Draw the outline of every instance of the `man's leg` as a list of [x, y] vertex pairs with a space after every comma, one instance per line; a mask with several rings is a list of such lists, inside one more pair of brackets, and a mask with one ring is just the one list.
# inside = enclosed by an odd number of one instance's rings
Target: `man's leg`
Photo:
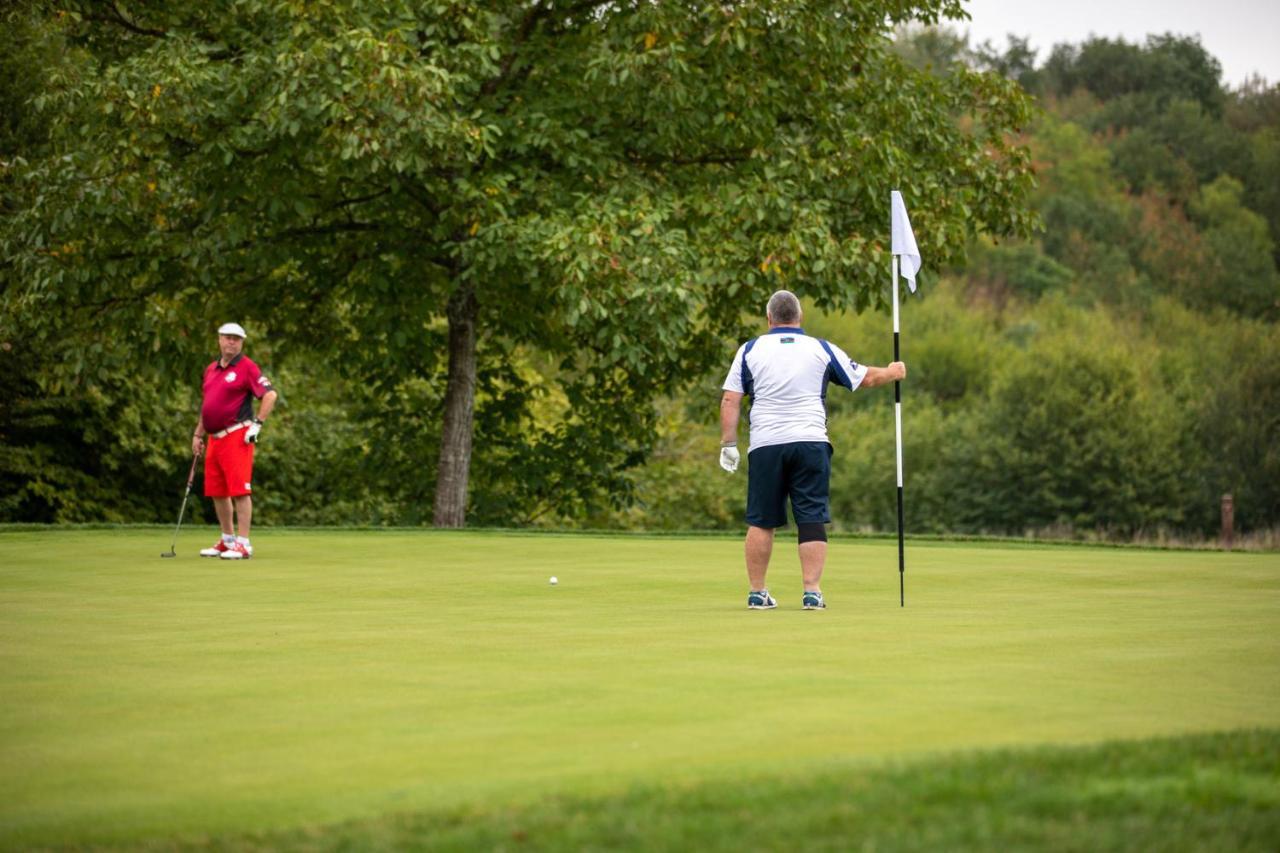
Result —
[[811, 609], [810, 604], [815, 602], [817, 607], [823, 607], [821, 596], [814, 598], [806, 594], [819, 592], [828, 549], [826, 524], [830, 519], [830, 445], [825, 443], [807, 443], [796, 447], [795, 465], [791, 486], [792, 507], [798, 533], [798, 548], [801, 567], [806, 609]]
[[766, 593], [766, 577], [773, 546], [775, 529], [786, 524], [785, 492], [781, 487], [781, 451], [779, 447], [766, 446], [761, 448], [753, 448], [748, 455], [748, 493], [746, 519], [748, 527], [745, 543], [745, 559], [750, 589], [748, 608], [752, 610], [769, 610], [777, 607], [776, 599]]
[[252, 495], [241, 495], [234, 498], [234, 507], [239, 536], [245, 540], [249, 540], [252, 515]]
[[233, 525], [233, 511], [232, 498], [228, 497], [214, 497], [213, 500], [222, 533], [227, 536], [232, 536], [235, 532]]
[[765, 589], [765, 580], [770, 559], [774, 538], [774, 529], [749, 526], [745, 544], [745, 551], [747, 571], [751, 591], [757, 591]]
[[229, 495], [231, 490], [226, 478], [225, 461], [227, 446], [224, 439], [218, 439], [210, 436], [205, 458], [205, 495], [213, 501], [221, 532], [225, 538], [234, 536], [232, 505]]
[[820, 591], [820, 584], [827, 554], [827, 541], [809, 541], [799, 543], [799, 554], [802, 570], [803, 587], [806, 592], [815, 592]]

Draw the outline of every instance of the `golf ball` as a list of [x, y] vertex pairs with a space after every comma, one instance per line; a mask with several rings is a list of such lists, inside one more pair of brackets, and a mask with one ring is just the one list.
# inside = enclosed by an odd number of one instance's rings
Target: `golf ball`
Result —
[[552, 576], [549, 581], [550, 585], [555, 585], [559, 582], [558, 581], [557, 577], [553, 576]]

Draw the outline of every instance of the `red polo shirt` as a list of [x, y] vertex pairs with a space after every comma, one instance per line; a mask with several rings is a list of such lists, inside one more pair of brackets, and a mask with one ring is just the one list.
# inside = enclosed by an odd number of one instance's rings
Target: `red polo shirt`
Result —
[[272, 388], [270, 380], [262, 374], [258, 366], [242, 353], [224, 367], [218, 359], [206, 368], [203, 378], [202, 422], [206, 432], [215, 433], [254, 417], [252, 398], [260, 398]]

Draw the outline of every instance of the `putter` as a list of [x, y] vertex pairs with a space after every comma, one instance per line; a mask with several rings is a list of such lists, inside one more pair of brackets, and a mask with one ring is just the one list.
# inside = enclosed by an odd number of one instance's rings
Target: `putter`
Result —
[[191, 489], [194, 479], [194, 475], [198, 458], [198, 454], [193, 454], [193, 459], [186, 485], [186, 488], [172, 542], [170, 550], [161, 554], [161, 558], [171, 558], [176, 557], [176, 538], [185, 512], [185, 508]]

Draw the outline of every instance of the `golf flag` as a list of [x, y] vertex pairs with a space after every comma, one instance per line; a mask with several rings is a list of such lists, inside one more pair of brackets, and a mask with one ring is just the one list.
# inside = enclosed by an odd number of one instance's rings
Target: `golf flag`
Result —
[[913, 294], [916, 290], [916, 275], [921, 266], [921, 257], [914, 236], [905, 205], [899, 191], [893, 190], [891, 194], [891, 250], [893, 255], [901, 256], [900, 273], [908, 282], [909, 289]]
[[[893, 189], [891, 193], [891, 225], [893, 340], [894, 363], [901, 361], [899, 342], [900, 337], [899, 320], [898, 278], [899, 274], [906, 278], [911, 292], [917, 291], [915, 278], [921, 266], [921, 259], [901, 193]], [[898, 554], [900, 585], [900, 606], [905, 606], [905, 581], [903, 466], [901, 403], [901, 382], [894, 380], [894, 401], [897, 478]]]

